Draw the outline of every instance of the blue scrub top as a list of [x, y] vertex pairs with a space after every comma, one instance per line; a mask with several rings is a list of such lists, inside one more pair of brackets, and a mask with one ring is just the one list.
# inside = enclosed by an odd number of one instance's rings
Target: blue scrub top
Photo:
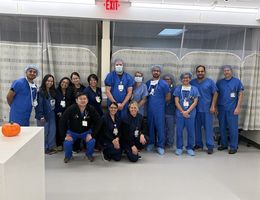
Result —
[[[190, 91], [182, 91], [182, 85], [180, 85], [175, 88], [173, 95], [174, 96], [179, 98], [179, 102], [181, 106], [184, 111], [188, 110], [189, 108], [193, 103], [195, 99], [200, 97], [200, 95], [198, 89], [194, 86], [191, 85], [191, 87]], [[190, 113], [190, 115], [191, 117], [195, 117], [196, 113], [196, 106]], [[176, 116], [183, 116], [181, 112], [177, 109], [176, 110]], [[189, 105], [188, 107], [184, 107], [184, 100], [185, 98], [187, 102], [188, 100]]]
[[[94, 107], [95, 109], [99, 114], [101, 116], [103, 115], [102, 106], [101, 107], [102, 99], [102, 95], [101, 88], [97, 87], [96, 90], [96, 92], [92, 90], [93, 89], [89, 86], [87, 87], [82, 91], [87, 95], [88, 99], [88, 103]], [[100, 102], [98, 102], [96, 98], [100, 99]]]
[[[157, 84], [158, 85], [152, 86], [151, 84], [151, 80], [150, 80], [146, 82], [146, 83], [148, 90], [148, 109], [151, 110], [155, 110], [159, 111], [162, 109], [164, 112], [165, 108], [165, 99], [166, 95], [170, 92], [170, 88], [168, 84], [163, 80], [159, 80]], [[152, 89], [154, 89], [154, 93], [152, 96], [150, 93]]]
[[15, 95], [12, 102], [10, 112], [10, 121], [12, 121], [21, 124], [19, 125], [24, 125], [28, 126], [29, 124], [29, 120], [33, 105], [33, 102], [36, 98], [37, 91], [37, 87], [32, 87], [31, 90], [28, 82], [26, 78], [21, 78], [19, 79], [14, 81], [11, 86], [11, 90], [15, 92]]
[[[133, 90], [133, 96], [132, 100], [136, 101], [138, 102], [142, 100], [143, 98], [148, 96], [148, 93], [147, 86], [143, 83], [138, 87], [135, 86]], [[144, 106], [140, 107], [139, 106], [139, 110], [138, 112], [143, 115], [144, 115]]]
[[171, 98], [169, 102], [166, 102], [165, 109], [165, 114], [168, 115], [175, 115], [175, 105], [174, 98], [173, 94], [175, 89], [174, 87], [170, 87], [171, 93]]
[[[122, 103], [126, 97], [128, 88], [133, 87], [134, 83], [134, 79], [131, 76], [131, 75], [125, 72], [120, 76], [114, 71], [113, 71], [109, 73], [104, 81], [106, 86], [110, 86], [111, 88], [111, 93], [113, 97], [116, 101], [118, 103]], [[118, 87], [121, 83], [124, 87], [122, 91], [120, 91]], [[109, 99], [107, 100], [108, 106], [111, 103]]]
[[224, 79], [217, 81], [217, 87], [219, 91], [218, 102], [218, 108], [221, 110], [230, 111], [234, 111], [237, 105], [239, 93], [240, 92], [244, 90], [244, 87], [241, 81], [238, 79], [234, 77], [232, 77], [232, 78], [228, 80]]
[[208, 78], [206, 78], [201, 82], [199, 82], [198, 79], [195, 79], [191, 80], [190, 84], [196, 87], [197, 87], [198, 90], [200, 94], [200, 97], [198, 103], [196, 107], [197, 112], [210, 112], [210, 109], [214, 93], [218, 91], [218, 90], [214, 81]]

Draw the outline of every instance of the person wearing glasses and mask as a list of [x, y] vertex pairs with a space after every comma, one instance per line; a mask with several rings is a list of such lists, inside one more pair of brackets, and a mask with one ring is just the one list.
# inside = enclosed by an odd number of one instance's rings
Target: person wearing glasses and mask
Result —
[[163, 155], [164, 153], [165, 137], [165, 102], [169, 101], [171, 97], [170, 93], [170, 89], [168, 85], [165, 81], [160, 79], [162, 68], [160, 65], [154, 65], [151, 70], [152, 74], [152, 79], [146, 82], [146, 83], [148, 90], [147, 113], [148, 123], [149, 139], [149, 143], [147, 147], [147, 151], [152, 151], [154, 147], [155, 143], [155, 141], [157, 141], [156, 145], [156, 149], [158, 153], [158, 154]]
[[114, 71], [110, 72], [106, 77], [104, 83], [105, 81], [105, 92], [108, 98], [107, 102], [109, 106], [112, 102], [116, 102], [118, 106], [118, 114], [119, 118], [126, 114], [128, 103], [132, 96], [134, 81], [130, 74], [124, 72], [124, 64], [123, 60], [119, 59], [116, 59], [114, 63]]
[[192, 75], [191, 73], [185, 73], [181, 74], [180, 79], [182, 83], [182, 85], [177, 86], [174, 91], [173, 95], [175, 98], [175, 104], [177, 109], [176, 112], [176, 155], [180, 156], [182, 154], [183, 150], [183, 130], [186, 126], [187, 132], [187, 144], [186, 148], [188, 155], [192, 156], [196, 155], [195, 154], [193, 150], [195, 137], [195, 125], [196, 107], [198, 100], [200, 96], [198, 89], [194, 86], [190, 85], [190, 82]]
[[208, 155], [213, 153], [214, 144], [213, 129], [213, 115], [216, 111], [217, 92], [217, 88], [215, 82], [205, 76], [206, 74], [206, 70], [205, 66], [201, 65], [200, 65], [196, 67], [196, 74], [197, 78], [192, 80], [191, 80], [190, 84], [198, 88], [200, 95], [200, 97], [198, 103], [196, 107], [195, 130], [195, 143], [194, 150], [203, 149], [202, 132], [202, 126], [204, 127], [207, 150]]
[[118, 106], [116, 102], [112, 102], [109, 106], [108, 108], [108, 112], [103, 115], [100, 121], [98, 132], [101, 144], [103, 149], [102, 154], [102, 156], [104, 161], [109, 161], [112, 159], [115, 161], [120, 161], [121, 159], [122, 152], [121, 141], [121, 132], [120, 125], [121, 121], [117, 115], [118, 110]]
[[24, 70], [25, 74], [25, 77], [16, 80], [12, 83], [11, 88], [8, 93], [6, 99], [7, 97], [7, 102], [10, 106], [10, 110], [9, 121], [17, 123], [21, 126], [29, 126], [29, 121], [32, 109], [32, 107], [36, 107], [37, 105], [37, 87], [35, 83], [34, 84], [34, 80], [39, 74], [39, 70], [37, 66], [32, 64], [27, 66], [26, 66]]
[[143, 78], [144, 80], [143, 73], [138, 71], [134, 73], [136, 74], [135, 75], [134, 80], [135, 82], [133, 90], [132, 101], [136, 101], [138, 104], [138, 112], [142, 115], [144, 116], [144, 106], [147, 100], [148, 92], [147, 87], [145, 83], [143, 83]]

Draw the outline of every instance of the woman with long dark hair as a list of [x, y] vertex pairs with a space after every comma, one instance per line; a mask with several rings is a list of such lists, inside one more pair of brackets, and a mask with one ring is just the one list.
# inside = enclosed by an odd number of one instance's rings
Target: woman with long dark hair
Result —
[[45, 142], [45, 153], [48, 154], [52, 154], [56, 152], [55, 147], [56, 146], [55, 141], [56, 130], [55, 117], [55, 93], [56, 95], [55, 88], [54, 79], [53, 75], [49, 74], [45, 75], [42, 81], [39, 91], [37, 95], [37, 99], [38, 105], [37, 105], [35, 110], [36, 112], [37, 126], [44, 126]]
[[55, 106], [56, 125], [56, 141], [57, 149], [58, 151], [62, 151], [63, 148], [62, 148], [65, 136], [66, 135], [61, 135], [60, 131], [59, 130], [59, 125], [61, 117], [64, 112], [71, 104], [71, 97], [70, 99], [71, 93], [71, 84], [72, 86], [71, 80], [67, 77], [63, 77], [60, 81], [57, 88], [56, 87], [56, 92], [55, 101], [56, 99]]

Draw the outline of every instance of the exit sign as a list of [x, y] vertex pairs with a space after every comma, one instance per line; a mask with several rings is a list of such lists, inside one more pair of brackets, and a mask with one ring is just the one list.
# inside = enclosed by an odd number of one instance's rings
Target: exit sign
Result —
[[105, 1], [104, 5], [106, 10], [118, 10], [119, 5], [120, 7], [119, 0], [105, 0]]

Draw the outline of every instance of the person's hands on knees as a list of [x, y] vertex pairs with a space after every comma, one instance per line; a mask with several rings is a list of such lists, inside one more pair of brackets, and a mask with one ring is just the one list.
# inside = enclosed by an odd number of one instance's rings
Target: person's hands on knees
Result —
[[87, 134], [86, 138], [86, 142], [90, 141], [92, 138], [91, 134]]
[[73, 139], [70, 134], [66, 134], [65, 140], [69, 141], [73, 141]]
[[114, 146], [115, 149], [120, 149], [119, 138], [117, 138], [119, 137], [115, 138], [112, 142]]
[[134, 144], [131, 148], [133, 154], [136, 155], [138, 154], [138, 150], [136, 146]]
[[146, 140], [143, 134], [141, 134], [140, 137], [140, 142], [143, 146], [144, 145], [146, 144]]

